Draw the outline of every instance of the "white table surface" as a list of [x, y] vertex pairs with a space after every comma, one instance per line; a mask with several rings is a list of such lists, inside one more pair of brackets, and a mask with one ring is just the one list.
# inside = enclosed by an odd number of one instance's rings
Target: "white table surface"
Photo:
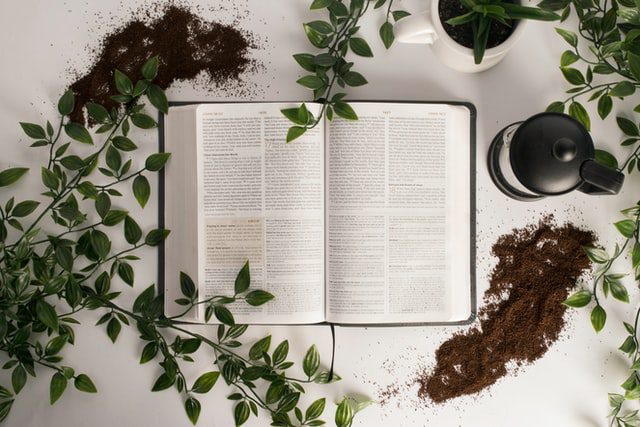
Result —
[[[381, 14], [368, 17], [362, 25], [376, 55], [373, 59], [355, 58], [356, 68], [368, 78], [370, 85], [350, 90], [351, 97], [361, 99], [465, 100], [473, 102], [478, 110], [478, 298], [487, 287], [487, 274], [495, 260], [487, 253], [498, 235], [537, 219], [548, 212], [595, 230], [604, 244], [611, 245], [617, 237], [611, 223], [618, 219], [617, 211], [637, 201], [637, 177], [630, 179], [618, 197], [591, 197], [578, 193], [528, 204], [509, 200], [494, 188], [486, 171], [485, 154], [492, 136], [504, 126], [540, 111], [550, 102], [561, 98], [567, 87], [558, 69], [559, 55], [565, 47], [551, 24], [530, 23], [523, 38], [501, 64], [480, 75], [465, 75], [447, 69], [434, 58], [427, 46], [398, 44], [386, 52], [377, 37]], [[633, 300], [629, 306], [607, 300], [609, 317], [606, 329], [597, 336], [590, 328], [587, 310], [572, 313], [562, 337], [541, 360], [502, 380], [479, 395], [456, 399], [440, 406], [426, 405], [417, 399], [414, 386], [384, 406], [371, 406], [357, 418], [356, 426], [604, 426], [608, 412], [607, 392], [616, 390], [625, 377], [626, 362], [616, 349], [625, 337], [620, 320], [629, 319], [637, 300], [637, 288], [629, 282]], [[41, 121], [55, 117], [55, 101], [72, 78], [69, 70], [84, 70], [92, 62], [86, 48], [97, 46], [99, 38], [111, 30], [111, 18], [125, 19], [135, 2], [123, 0], [81, 1], [26, 0], [0, 3], [0, 168], [19, 165], [38, 167], [45, 158], [44, 152], [27, 148], [17, 121]], [[99, 314], [83, 313], [75, 347], [65, 349], [66, 363], [91, 376], [100, 390], [96, 396], [69, 389], [53, 408], [48, 404], [49, 371], [29, 382], [18, 398], [6, 423], [11, 426], [190, 426], [176, 391], [153, 393], [149, 390], [160, 369], [152, 364], [137, 365], [142, 345], [133, 328], [124, 329], [116, 345], [111, 344], [102, 328], [93, 326]], [[336, 369], [345, 380], [335, 385], [309, 387], [307, 402], [324, 395], [333, 402], [350, 392], [377, 398], [380, 390], [389, 384], [410, 382], [421, 366], [432, 364], [436, 347], [461, 327], [409, 327], [405, 328], [338, 328]], [[239, 23], [263, 39], [265, 48], [254, 54], [267, 65], [265, 71], [247, 77], [259, 90], [258, 100], [308, 99], [310, 93], [293, 83], [300, 71], [290, 54], [311, 50], [302, 32], [301, 22], [319, 18], [319, 14], [308, 11], [309, 0], [248, 0], [234, 2], [240, 10], [251, 10]], [[318, 344], [325, 363], [330, 355], [330, 334], [326, 327], [251, 327], [246, 339], [272, 333], [276, 342], [287, 337], [292, 345], [290, 354], [299, 361], [312, 341]], [[223, 398], [231, 392], [220, 380], [213, 392], [201, 398], [203, 408], [199, 426], [232, 426], [231, 403]], [[597, 144], [621, 155], [626, 151], [618, 145], [621, 136], [612, 120], [602, 123], [593, 112], [593, 134]], [[229, 100], [223, 93], [209, 93], [186, 82], [168, 90], [170, 100]], [[156, 251], [149, 249], [140, 253], [144, 260], [135, 265], [138, 291], [156, 280]], [[156, 194], [143, 212], [132, 203], [124, 203], [148, 230], [156, 224]], [[40, 178], [36, 171], [16, 188], [35, 192]], [[212, 367], [209, 355], [201, 354], [192, 372], [202, 372]], [[205, 13], [210, 18], [229, 23], [234, 14], [225, 10]], [[154, 151], [156, 138], [152, 132], [142, 137], [144, 152]], [[403, 6], [412, 13], [427, 7], [424, 1], [406, 0]], [[251, 419], [249, 426], [269, 425], [267, 416]], [[235, 5], [230, 1], [195, 1], [208, 9], [210, 4]], [[631, 111], [616, 103], [613, 113]], [[332, 425], [333, 406], [324, 415]], [[9, 384], [7, 372], [3, 371], [0, 381]], [[126, 291], [121, 301], [133, 295]]]

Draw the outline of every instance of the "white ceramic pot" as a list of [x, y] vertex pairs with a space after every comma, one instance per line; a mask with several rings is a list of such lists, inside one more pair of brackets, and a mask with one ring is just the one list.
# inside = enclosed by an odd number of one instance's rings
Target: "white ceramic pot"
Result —
[[430, 10], [404, 18], [395, 25], [394, 31], [397, 41], [404, 43], [412, 43], [429, 44], [435, 54], [441, 61], [454, 70], [469, 73], [481, 72], [494, 66], [500, 62], [521, 36], [525, 28], [526, 20], [519, 20], [510, 36], [500, 45], [487, 49], [480, 64], [475, 64], [473, 50], [461, 45], [450, 37], [446, 32], [440, 20], [438, 9], [439, 0], [431, 0]]

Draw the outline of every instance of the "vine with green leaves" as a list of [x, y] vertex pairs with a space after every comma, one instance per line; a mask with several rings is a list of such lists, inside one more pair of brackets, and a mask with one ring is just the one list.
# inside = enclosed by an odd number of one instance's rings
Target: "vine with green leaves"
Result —
[[[591, 119], [581, 100], [585, 97], [589, 103], [597, 100], [597, 114], [603, 120], [612, 112], [614, 99], [623, 99], [634, 95], [640, 86], [640, 4], [631, 0], [544, 0], [538, 5], [549, 10], [560, 11], [564, 22], [573, 11], [579, 20], [577, 33], [563, 28], [555, 28], [559, 35], [569, 44], [570, 48], [562, 53], [560, 60], [560, 69], [565, 78], [573, 87], [567, 91], [567, 96], [564, 100], [551, 103], [547, 111], [564, 112], [568, 104], [568, 113], [590, 129]], [[604, 301], [610, 296], [627, 304], [631, 298], [622, 278], [629, 275], [612, 271], [617, 261], [630, 254], [631, 270], [635, 282], [640, 281], [640, 203], [622, 211], [623, 218], [613, 224], [624, 240], [608, 252], [601, 248], [591, 247], [584, 248], [589, 259], [597, 266], [591, 286], [574, 293], [564, 302], [567, 306], [577, 308], [591, 306], [590, 320], [597, 333], [605, 327], [607, 316]], [[640, 400], [640, 355], [639, 334], [640, 306], [631, 322], [623, 322], [627, 335], [618, 349], [630, 358], [629, 377], [621, 384], [622, 392], [609, 394], [609, 403], [611, 407], [610, 426], [624, 427], [637, 426], [640, 422], [638, 411], [629, 408], [628, 401]], [[625, 136], [620, 145], [631, 149], [623, 162], [618, 162], [615, 156], [605, 150], [596, 150], [596, 160], [630, 174], [640, 167], [639, 149], [640, 131], [637, 124], [629, 117], [617, 116], [616, 121], [619, 128]], [[633, 110], [640, 113], [640, 103]]]
[[[167, 237], [169, 230], [153, 229], [145, 233], [128, 211], [117, 206], [127, 186], [143, 209], [151, 196], [151, 187], [147, 176], [162, 169], [170, 158], [169, 152], [149, 155], [139, 168], [133, 154], [138, 147], [129, 134], [132, 128], [153, 129], [158, 124], [145, 110], [144, 98], [163, 113], [168, 113], [168, 101], [162, 89], [153, 83], [160, 61], [156, 56], [145, 63], [136, 82], [118, 70], [113, 73], [116, 93], [112, 98], [121, 108], [109, 110], [94, 102], [87, 105], [89, 120], [98, 126], [93, 134], [83, 124], [70, 121], [69, 116], [76, 108], [74, 94], [69, 90], [59, 99], [57, 127], [51, 124], [21, 123], [24, 133], [33, 140], [32, 147], [41, 147], [48, 151], [48, 159], [40, 171], [44, 192], [33, 200], [17, 200], [23, 193], [3, 193], [0, 208], [0, 350], [6, 359], [2, 369], [11, 371], [11, 387], [0, 386], [0, 421], [6, 420], [13, 404], [31, 377], [51, 371], [49, 403], [57, 403], [71, 382], [78, 391], [96, 393], [97, 388], [91, 378], [68, 364], [65, 359], [75, 341], [74, 329], [79, 323], [74, 315], [83, 310], [98, 311], [100, 315], [96, 324], [103, 325], [110, 340], [115, 344], [123, 327], [136, 327], [144, 344], [139, 363], [156, 361], [161, 371], [151, 388], [155, 393], [172, 387], [181, 395], [187, 416], [194, 425], [200, 417], [201, 405], [198, 396], [209, 392], [221, 377], [233, 392], [227, 397], [234, 402], [233, 413], [236, 427], [244, 424], [252, 414], [267, 413], [274, 426], [316, 426], [324, 424], [325, 398], [317, 399], [304, 409], [301, 403], [305, 384], [335, 382], [339, 377], [321, 369], [320, 353], [315, 345], [309, 348], [301, 362], [301, 378], [297, 378], [286, 339], [272, 349], [271, 336], [265, 336], [249, 346], [240, 341], [248, 326], [236, 324], [228, 305], [240, 302], [259, 307], [274, 298], [269, 292], [252, 289], [249, 262], [241, 268], [236, 278], [232, 295], [199, 299], [197, 287], [186, 273], [179, 274], [179, 285], [182, 295], [176, 302], [184, 307], [184, 314], [203, 304], [207, 323], [214, 316], [219, 323], [214, 337], [194, 332], [185, 326], [181, 316], [167, 317], [163, 316], [163, 298], [152, 284], [139, 293], [131, 305], [119, 302], [122, 286], [133, 286], [136, 280], [133, 263], [139, 259], [134, 253], [142, 248], [159, 246]], [[336, 426], [349, 427], [356, 413], [369, 403], [344, 398], [337, 406], [334, 418]], [[197, 356], [210, 359], [218, 369], [204, 372], [195, 379], [188, 378], [183, 369], [185, 363], [193, 363]], [[28, 168], [14, 167], [0, 171], [0, 188], [4, 190], [28, 173]], [[124, 236], [125, 247], [117, 247], [115, 236]], [[106, 135], [100, 144], [94, 139], [101, 135]]]
[[336, 83], [341, 88], [362, 86], [369, 83], [362, 74], [353, 70], [354, 63], [346, 59], [349, 52], [361, 57], [373, 58], [373, 52], [367, 41], [358, 35], [361, 20], [373, 4], [373, 9], [379, 9], [386, 5], [385, 21], [379, 29], [379, 35], [386, 49], [390, 48], [395, 39], [392, 21], [396, 22], [410, 14], [406, 11], [393, 9], [393, 0], [313, 0], [310, 8], [314, 10], [327, 9], [329, 20], [316, 20], [303, 24], [304, 31], [310, 43], [315, 47], [324, 51], [318, 54], [302, 53], [292, 55], [296, 62], [306, 71], [312, 73], [298, 78], [297, 83], [313, 92], [314, 101], [322, 105], [317, 118], [303, 102], [299, 107], [283, 109], [282, 114], [295, 124], [288, 129], [286, 141], [291, 142], [322, 122], [323, 117], [331, 121], [335, 115], [347, 120], [358, 120], [357, 114], [345, 99], [347, 94], [343, 92], [334, 93]]

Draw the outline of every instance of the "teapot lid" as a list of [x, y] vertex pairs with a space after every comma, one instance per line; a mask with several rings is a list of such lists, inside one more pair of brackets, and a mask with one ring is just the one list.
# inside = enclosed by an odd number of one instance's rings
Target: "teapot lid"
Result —
[[536, 193], [544, 195], [555, 195], [569, 192], [577, 188], [583, 181], [580, 173], [582, 164], [587, 160], [594, 158], [594, 146], [590, 135], [582, 124], [568, 115], [559, 113], [546, 112], [532, 116], [521, 124], [514, 134], [510, 143], [509, 156], [513, 172], [522, 185]]

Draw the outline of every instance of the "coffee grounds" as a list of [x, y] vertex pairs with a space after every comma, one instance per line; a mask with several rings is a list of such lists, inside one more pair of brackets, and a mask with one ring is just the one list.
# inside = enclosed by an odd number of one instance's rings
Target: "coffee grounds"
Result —
[[113, 78], [113, 69], [118, 69], [129, 76], [134, 82], [141, 78], [140, 68], [150, 58], [158, 54], [160, 61], [159, 71], [154, 83], [164, 89], [176, 81], [189, 80], [204, 75], [207, 83], [220, 87], [241, 83], [243, 72], [256, 67], [256, 63], [249, 57], [249, 50], [257, 47], [252, 36], [233, 27], [203, 20], [186, 6], [172, 4], [167, 6], [151, 6], [138, 12], [138, 16], [105, 37], [96, 53], [97, 57], [94, 64], [86, 74], [76, 80], [70, 87], [76, 95], [76, 108], [70, 117], [74, 121], [85, 123], [83, 107], [90, 101], [99, 103], [110, 109], [119, 105], [111, 100], [110, 96], [116, 93]]
[[571, 224], [557, 226], [552, 217], [546, 217], [537, 224], [514, 230], [509, 234], [500, 237], [492, 248], [492, 254], [499, 259], [490, 276], [488, 289], [484, 295], [484, 306], [479, 313], [480, 325], [466, 332], [456, 334], [441, 345], [437, 351], [435, 368], [420, 375], [418, 379], [420, 398], [439, 403], [464, 395], [478, 393], [509, 373], [509, 367], [519, 367], [533, 362], [542, 357], [558, 338], [565, 324], [565, 306], [561, 304], [568, 296], [582, 274], [590, 268], [590, 263], [581, 246], [594, 244], [595, 238], [593, 233], [577, 228]]
[[[438, 6], [439, 16], [444, 29], [451, 38], [463, 46], [469, 48], [473, 49], [473, 32], [471, 23], [453, 26], [445, 22], [468, 12], [460, 0], [440, 0]], [[511, 23], [511, 26], [507, 26], [492, 19], [490, 26], [486, 49], [501, 45], [511, 34], [517, 25], [517, 21]]]

